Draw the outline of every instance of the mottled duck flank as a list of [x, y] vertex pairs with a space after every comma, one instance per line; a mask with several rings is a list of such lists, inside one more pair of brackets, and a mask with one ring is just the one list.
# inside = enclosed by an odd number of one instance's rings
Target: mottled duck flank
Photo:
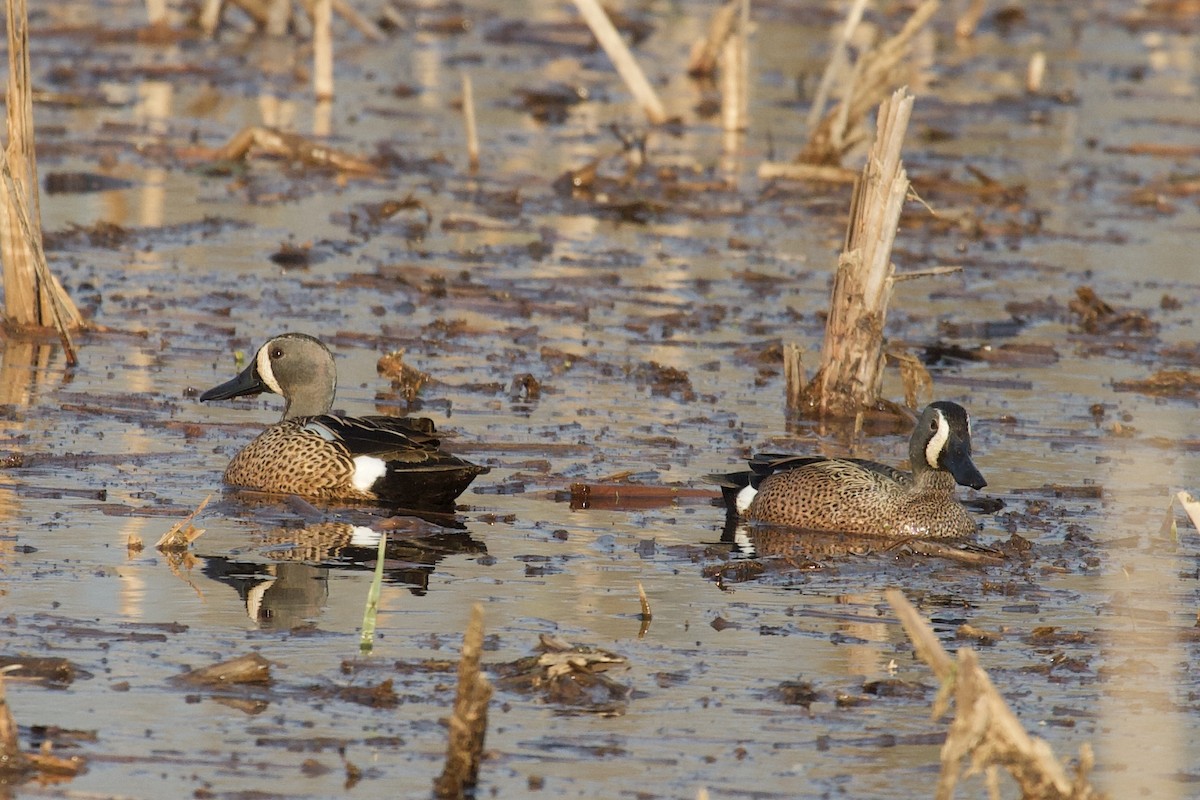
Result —
[[313, 336], [287, 332], [268, 341], [258, 350], [253, 362], [235, 378], [202, 394], [201, 402], [269, 392], [281, 395], [286, 402], [282, 420], [266, 429], [232, 459], [223, 476], [227, 484], [266, 492], [292, 494], [328, 501], [368, 501], [415, 508], [442, 509], [452, 506], [455, 500], [485, 468], [441, 450], [431, 419], [378, 416], [353, 417], [330, 414], [336, 390], [336, 367], [329, 349]]
[[897, 537], [964, 537], [976, 532], [978, 524], [955, 497], [955, 483], [979, 489], [987, 485], [971, 458], [971, 432], [969, 416], [963, 406], [942, 400], [925, 407], [912, 434], [909, 449], [911, 473], [868, 460], [770, 454], [755, 455], [749, 463], [750, 471], [711, 475], [707, 478], [721, 487], [727, 508], [749, 520], [816, 530]]

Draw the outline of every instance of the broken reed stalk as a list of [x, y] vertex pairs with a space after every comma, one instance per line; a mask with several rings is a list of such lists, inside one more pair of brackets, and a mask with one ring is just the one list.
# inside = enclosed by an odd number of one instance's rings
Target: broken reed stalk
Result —
[[732, 33], [726, 37], [720, 56], [720, 87], [722, 128], [727, 133], [743, 131], [748, 127], [749, 64], [747, 31], [749, 23], [749, 0], [740, 0], [740, 14], [735, 18], [737, 22]]
[[894, 267], [890, 259], [901, 210], [910, 186], [900, 156], [914, 98], [902, 88], [879, 108], [876, 139], [854, 191], [844, 247], [836, 271], [819, 368], [804, 391], [804, 407], [820, 416], [852, 416], [880, 402], [884, 361], [883, 333], [894, 280]]
[[469, 75], [465, 71], [462, 75], [462, 99], [469, 170], [473, 173], [478, 171], [480, 160], [479, 146], [472, 81]]
[[1045, 741], [1028, 734], [980, 665], [976, 653], [968, 648], [959, 649], [957, 662], [946, 652], [931, 627], [900, 591], [887, 590], [885, 595], [913, 644], [917, 655], [928, 664], [943, 685], [934, 704], [935, 719], [945, 713], [950, 693], [954, 694], [956, 712], [941, 753], [942, 769], [935, 797], [939, 800], [950, 800], [962, 771], [962, 760], [970, 755], [971, 763], [967, 775], [999, 766], [1006, 768], [1020, 787], [1023, 797], [1047, 800], [1096, 800], [1102, 796], [1090, 786], [1088, 775], [1094, 762], [1090, 746], [1084, 743], [1074, 778], [1070, 778]]
[[848, 52], [850, 41], [862, 18], [867, 0], [855, 0], [848, 11], [847, 16], [824, 71], [806, 121], [806, 130], [811, 132], [815, 130], [823, 112], [834, 82], [834, 78], [848, 67]]
[[25, 0], [6, 0], [9, 75], [7, 86], [7, 143], [3, 155], [3, 180], [0, 184], [0, 248], [2, 252], [5, 319], [9, 326], [19, 329], [53, 325], [62, 341], [68, 364], [76, 364], [76, 357], [70, 331], [83, 325], [82, 315], [48, 267], [42, 245], [39, 195], [35, 152], [28, 44], [28, 20]]
[[332, 100], [334, 96], [332, 24], [332, 0], [315, 0], [312, 8], [313, 38], [313, 60], [314, 66], [313, 75], [315, 100], [320, 101]]
[[651, 124], [658, 125], [665, 123], [668, 118], [660, 100], [623, 39], [597, 0], [573, 0], [580, 13], [630, 91], [645, 113]]
[[[867, 51], [850, 70], [841, 70], [848, 75], [848, 84], [840, 92], [841, 100], [814, 124], [809, 124], [809, 138], [796, 160], [803, 163], [833, 165], [840, 164], [844, 155], [865, 137], [864, 122], [871, 109], [883, 101], [899, 80], [897, 76], [900, 66], [911, 50], [912, 41], [928, 22], [940, 5], [940, 0], [925, 0], [913, 13], [896, 35]], [[809, 117], [816, 117], [819, 112], [814, 110]]]
[[0, 784], [6, 784], [10, 781], [4, 779], [22, 775], [28, 772], [32, 767], [24, 753], [20, 749], [18, 735], [18, 728], [7, 702], [3, 671], [0, 671]]
[[705, 37], [695, 42], [691, 51], [687, 68], [687, 74], [693, 77], [701, 77], [710, 76], [716, 71], [719, 57], [726, 40], [733, 32], [744, 0], [728, 0], [712, 16]]
[[458, 684], [453, 713], [449, 721], [449, 740], [446, 761], [443, 772], [434, 782], [434, 796], [438, 798], [462, 798], [476, 786], [487, 726], [487, 709], [492, 693], [491, 683], [481, 673], [480, 664], [484, 634], [482, 605], [474, 604], [465, 637], [458, 669]]

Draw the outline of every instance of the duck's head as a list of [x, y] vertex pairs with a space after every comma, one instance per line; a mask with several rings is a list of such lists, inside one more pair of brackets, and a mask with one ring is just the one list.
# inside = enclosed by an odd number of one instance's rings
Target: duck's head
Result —
[[336, 372], [333, 356], [325, 345], [312, 336], [300, 333], [286, 333], [271, 339], [259, 348], [253, 361], [236, 377], [205, 392], [200, 398], [202, 402], [270, 392], [280, 395], [285, 399], [284, 419], [301, 416], [309, 416], [327, 413], [332, 406], [336, 390]]
[[971, 460], [971, 428], [969, 415], [964, 408], [956, 403], [947, 401], [937, 401], [927, 406], [918, 421], [910, 442], [910, 462], [914, 475], [927, 470], [940, 470], [950, 473], [958, 484], [977, 489], [982, 488], [988, 484]]

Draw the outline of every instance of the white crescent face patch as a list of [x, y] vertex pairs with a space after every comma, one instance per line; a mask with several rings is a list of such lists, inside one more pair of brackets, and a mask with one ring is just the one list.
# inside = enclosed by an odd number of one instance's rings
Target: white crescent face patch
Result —
[[940, 410], [934, 409], [934, 413], [937, 421], [937, 427], [926, 446], [925, 453], [927, 464], [933, 469], [939, 469], [938, 458], [946, 445], [950, 434], [948, 421]]
[[280, 385], [274, 375], [270, 361], [269, 350], [271, 345], [270, 341], [258, 350], [256, 358], [256, 365], [259, 376], [272, 392], [283, 395]]

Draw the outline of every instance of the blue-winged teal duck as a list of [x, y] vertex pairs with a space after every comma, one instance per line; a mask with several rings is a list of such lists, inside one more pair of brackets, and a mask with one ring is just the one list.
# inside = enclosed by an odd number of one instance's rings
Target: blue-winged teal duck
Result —
[[233, 458], [223, 476], [228, 484], [267, 492], [293, 494], [329, 501], [372, 501], [418, 508], [446, 508], [486, 469], [440, 450], [432, 421], [424, 418], [352, 417], [329, 414], [336, 392], [336, 370], [332, 353], [318, 340], [305, 334], [286, 333], [270, 340], [258, 350], [253, 362], [235, 378], [202, 394], [201, 402], [269, 392], [281, 395], [286, 402], [282, 420], [264, 431]]
[[771, 455], [756, 455], [749, 463], [751, 471], [707, 476], [721, 487], [727, 507], [749, 520], [818, 530], [899, 537], [960, 537], [975, 533], [978, 525], [954, 495], [955, 483], [979, 489], [987, 484], [971, 460], [971, 434], [969, 416], [959, 404], [941, 400], [926, 406], [911, 436], [909, 451], [911, 473], [863, 459]]

